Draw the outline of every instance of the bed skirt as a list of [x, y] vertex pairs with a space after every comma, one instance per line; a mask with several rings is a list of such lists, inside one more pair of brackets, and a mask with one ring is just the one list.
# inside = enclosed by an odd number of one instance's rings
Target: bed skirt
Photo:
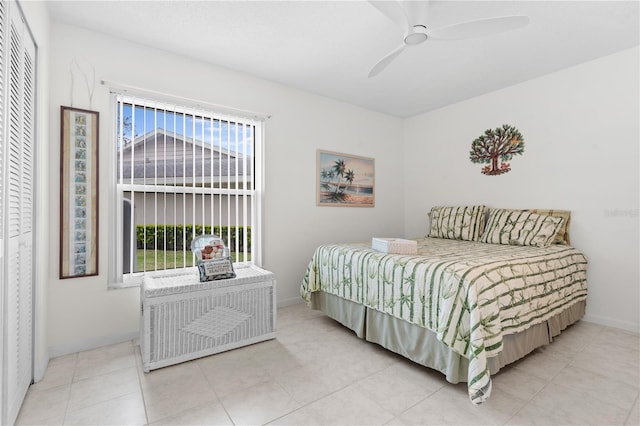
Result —
[[[380, 345], [417, 363], [439, 371], [444, 374], [449, 383], [467, 382], [468, 361], [438, 340], [435, 333], [427, 329], [331, 294], [319, 291], [311, 293], [310, 307], [321, 311], [355, 332], [358, 337]], [[519, 333], [503, 336], [503, 349], [497, 356], [487, 359], [491, 375], [496, 373], [503, 367], [525, 356], [537, 348], [548, 344], [567, 327], [581, 319], [585, 313], [586, 301], [580, 301], [545, 322], [533, 326]]]

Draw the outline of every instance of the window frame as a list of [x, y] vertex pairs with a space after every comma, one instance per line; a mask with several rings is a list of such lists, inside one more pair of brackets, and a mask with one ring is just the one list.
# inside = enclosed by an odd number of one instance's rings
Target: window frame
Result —
[[[127, 273], [123, 273], [123, 211], [122, 206], [129, 184], [118, 184], [118, 149], [116, 141], [118, 137], [118, 111], [119, 99], [132, 100], [136, 106], [144, 103], [148, 105], [163, 106], [162, 110], [175, 113], [184, 113], [194, 117], [205, 116], [228, 122], [240, 122], [253, 125], [253, 164], [252, 189], [230, 190], [221, 188], [208, 194], [213, 195], [220, 195], [220, 193], [238, 192], [236, 196], [246, 195], [251, 197], [251, 219], [248, 223], [251, 227], [251, 260], [241, 262], [239, 266], [250, 265], [262, 266], [262, 242], [263, 238], [262, 219], [262, 212], [264, 185], [264, 135], [266, 115], [242, 111], [204, 102], [139, 90], [134, 91], [111, 88], [111, 97], [110, 104], [112, 137], [106, 140], [111, 141], [107, 158], [108, 164], [109, 205], [115, 207], [108, 210], [109, 225], [115, 232], [107, 233], [109, 245], [108, 289], [136, 287], [140, 285], [145, 275], [155, 276], [170, 274], [197, 274], [197, 267], [191, 266], [170, 269]], [[133, 245], [136, 237], [134, 230], [131, 236]], [[181, 193], [186, 195], [195, 192], [187, 190]], [[145, 185], [133, 185], [140, 188]], [[202, 194], [202, 190], [196, 192]]]

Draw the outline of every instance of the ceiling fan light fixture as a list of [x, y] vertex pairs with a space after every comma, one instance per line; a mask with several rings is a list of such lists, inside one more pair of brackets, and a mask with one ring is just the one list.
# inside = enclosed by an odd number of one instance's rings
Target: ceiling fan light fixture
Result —
[[410, 45], [416, 45], [424, 42], [428, 39], [427, 31], [426, 27], [422, 25], [415, 25], [412, 32], [406, 35], [404, 39], [405, 44]]

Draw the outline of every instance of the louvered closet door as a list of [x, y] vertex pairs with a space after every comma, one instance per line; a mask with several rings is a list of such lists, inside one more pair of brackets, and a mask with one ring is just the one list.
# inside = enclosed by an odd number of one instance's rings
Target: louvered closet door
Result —
[[33, 191], [34, 154], [35, 72], [35, 46], [15, 3], [10, 3], [7, 37], [7, 105], [5, 159], [6, 175], [5, 188], [6, 220], [6, 248], [5, 257], [6, 279], [5, 322], [4, 375], [6, 408], [3, 422], [10, 423], [14, 422], [32, 378], [33, 289]]
[[6, 2], [0, 0], [0, 385], [0, 424], [6, 424], [5, 419], [5, 410], [6, 402], [4, 386], [5, 381], [4, 374], [4, 350], [5, 344], [4, 331], [4, 302], [5, 296], [4, 292], [5, 286], [4, 266], [5, 262], [4, 252], [5, 248], [5, 216], [4, 211], [5, 205], [4, 201], [5, 197], [5, 166], [6, 128], [5, 124], [6, 108], [6, 92], [5, 88], [6, 84], [6, 48], [7, 44], [6, 33]]

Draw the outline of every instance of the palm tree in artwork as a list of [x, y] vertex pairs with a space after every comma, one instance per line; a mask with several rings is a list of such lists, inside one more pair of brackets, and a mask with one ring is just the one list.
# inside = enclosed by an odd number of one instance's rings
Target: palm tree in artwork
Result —
[[340, 186], [342, 178], [343, 177], [346, 170], [346, 166], [343, 159], [339, 159], [334, 162], [334, 164], [333, 169], [335, 177], [337, 178], [337, 185], [336, 192], [340, 191]]
[[345, 174], [345, 180], [347, 181], [347, 185], [346, 186], [343, 190], [343, 192], [347, 190], [353, 181], [355, 177], [353, 170], [349, 169]]
[[335, 172], [331, 169], [323, 169], [321, 173], [321, 187], [323, 190], [330, 191], [331, 189], [330, 185], [335, 176]]

